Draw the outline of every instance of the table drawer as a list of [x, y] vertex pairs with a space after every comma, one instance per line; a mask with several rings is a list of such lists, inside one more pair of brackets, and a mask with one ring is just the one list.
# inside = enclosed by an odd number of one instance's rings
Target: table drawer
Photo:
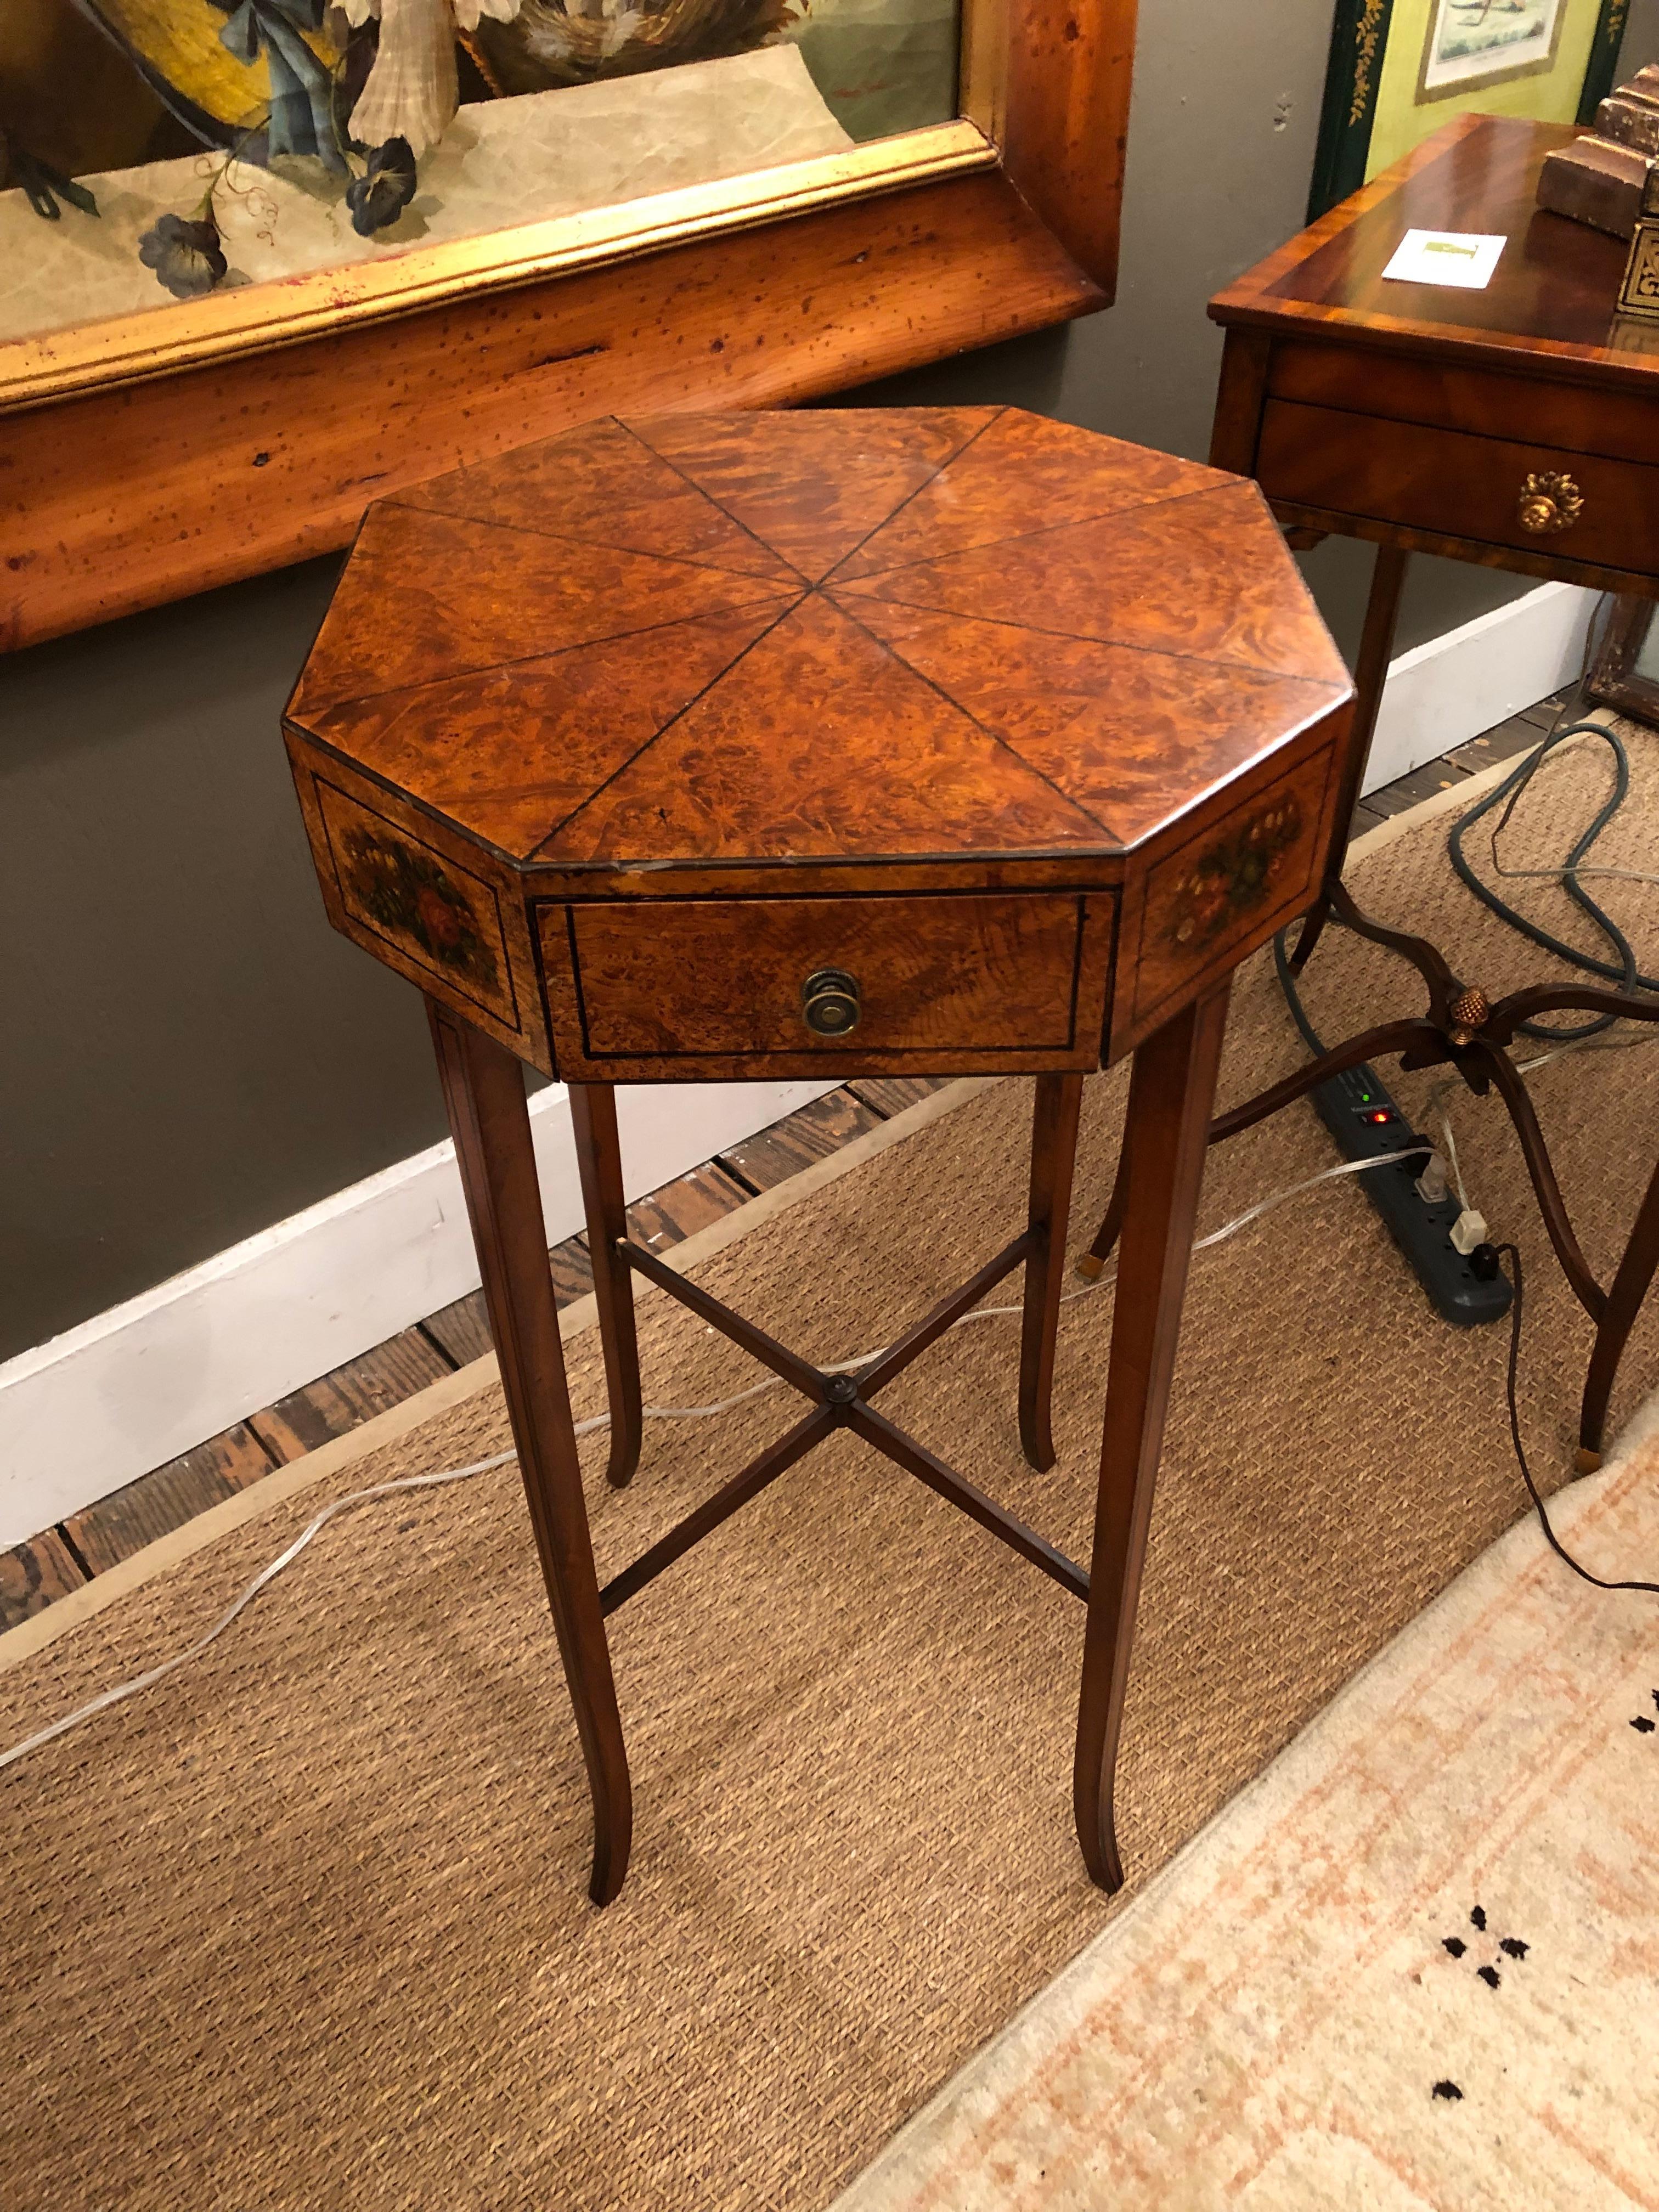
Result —
[[[868, 897], [643, 899], [573, 903], [543, 910], [541, 930], [556, 1054], [562, 1071], [582, 1062], [799, 1060], [804, 1055], [860, 1060], [904, 1054], [944, 1060], [1033, 1052], [1064, 1055], [1076, 1043], [1078, 980], [1090, 897], [1066, 890]], [[851, 988], [831, 981], [827, 999], [808, 1010], [806, 984], [823, 975], [850, 978]]]
[[1265, 408], [1257, 468], [1259, 482], [1269, 498], [1373, 519], [1426, 532], [1615, 568], [1648, 573], [1659, 567], [1659, 467], [1282, 400], [1271, 400]]

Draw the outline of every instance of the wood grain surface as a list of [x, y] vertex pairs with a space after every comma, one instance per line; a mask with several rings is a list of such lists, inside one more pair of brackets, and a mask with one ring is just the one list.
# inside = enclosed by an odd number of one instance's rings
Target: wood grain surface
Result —
[[[1554, 446], [1390, 421], [1341, 410], [1270, 399], [1264, 411], [1257, 464], [1262, 481], [1278, 499], [1327, 510], [1388, 515], [1404, 526], [1528, 553], [1555, 555], [1606, 568], [1638, 571], [1652, 565], [1659, 544], [1659, 468], [1591, 452], [1565, 452]], [[1529, 478], [1551, 472], [1568, 475], [1583, 500], [1582, 512], [1565, 528], [1546, 534], [1526, 528], [1521, 506]]]
[[9, 649], [349, 544], [369, 501], [449, 467], [484, 459], [610, 409], [786, 405], [1089, 312], [1106, 297], [997, 171], [842, 204], [804, 217], [364, 328], [0, 418], [0, 478], [8, 559], [0, 576], [0, 647]]
[[[1334, 340], [1363, 336], [1376, 351], [1492, 366], [1651, 394], [1659, 386], [1659, 357], [1638, 349], [1615, 325], [1614, 309], [1626, 251], [1622, 243], [1534, 205], [1538, 172], [1547, 151], [1572, 139], [1570, 127], [1464, 113], [1217, 295], [1209, 311], [1221, 323]], [[1407, 229], [1413, 228], [1504, 235], [1508, 241], [1488, 286], [1479, 290], [1383, 278], [1382, 271]]]
[[[803, 984], [817, 971], [831, 968], [853, 975], [862, 993], [854, 1048], [860, 1053], [1037, 1049], [1071, 1052], [1086, 906], [1081, 895], [1008, 893], [935, 897], [708, 901], [646, 907], [597, 902], [568, 910], [582, 1036], [554, 1037], [562, 1066], [617, 1056], [763, 1054], [823, 1044], [828, 1054], [844, 1052], [847, 1038], [815, 1038], [804, 1020]], [[543, 921], [544, 952], [550, 969], [561, 935], [557, 909]]]
[[[1337, 726], [1348, 677], [1256, 488], [1212, 469], [1011, 409], [977, 408], [610, 417], [380, 501], [368, 515], [291, 702], [286, 726], [331, 916], [349, 935], [522, 1056], [576, 1081], [778, 1076], [1073, 1071], [1096, 1063], [1106, 1030], [1115, 899], [1198, 826], [1215, 826]], [[856, 1036], [817, 1036], [802, 1021], [801, 986], [820, 967], [854, 971], [866, 995]]]

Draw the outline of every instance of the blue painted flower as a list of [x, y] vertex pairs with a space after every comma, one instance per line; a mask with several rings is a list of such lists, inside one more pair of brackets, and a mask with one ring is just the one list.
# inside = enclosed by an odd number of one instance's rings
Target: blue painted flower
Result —
[[191, 220], [170, 212], [163, 215], [139, 240], [139, 257], [143, 264], [154, 270], [159, 282], [178, 299], [200, 296], [214, 289], [227, 273], [228, 264], [221, 246], [221, 235], [209, 206], [201, 220]]
[[395, 221], [413, 196], [416, 184], [416, 161], [408, 140], [397, 136], [369, 151], [364, 174], [347, 185], [346, 198], [352, 215], [353, 228], [361, 235], [368, 236]]

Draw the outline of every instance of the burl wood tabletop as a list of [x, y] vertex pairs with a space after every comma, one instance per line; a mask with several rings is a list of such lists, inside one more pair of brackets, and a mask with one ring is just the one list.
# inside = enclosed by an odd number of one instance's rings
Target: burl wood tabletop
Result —
[[1139, 844], [1340, 704], [1349, 679], [1255, 487], [1209, 468], [1009, 408], [611, 417], [401, 494], [371, 508], [289, 708], [290, 722], [334, 754], [520, 866], [1121, 851]]

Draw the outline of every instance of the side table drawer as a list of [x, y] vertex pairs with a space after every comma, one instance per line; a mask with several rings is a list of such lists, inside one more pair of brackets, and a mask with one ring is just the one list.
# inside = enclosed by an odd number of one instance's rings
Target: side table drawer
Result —
[[1439, 534], [1621, 569], [1648, 572], [1659, 566], [1659, 467], [1283, 400], [1270, 400], [1264, 411], [1256, 475], [1268, 498], [1380, 520]]
[[[807, 1057], [865, 1061], [892, 1055], [989, 1062], [999, 1053], [1062, 1058], [1077, 1048], [1093, 1066], [1100, 1039], [1078, 1035], [1078, 985], [1088, 908], [1111, 903], [1076, 890], [874, 896], [645, 898], [563, 904], [540, 909], [540, 932], [556, 1056], [562, 1072], [616, 1062], [684, 1061], [765, 1063]], [[806, 1020], [805, 984], [827, 971], [852, 980], [851, 1006], [816, 1018], [846, 1023], [823, 1033]]]

